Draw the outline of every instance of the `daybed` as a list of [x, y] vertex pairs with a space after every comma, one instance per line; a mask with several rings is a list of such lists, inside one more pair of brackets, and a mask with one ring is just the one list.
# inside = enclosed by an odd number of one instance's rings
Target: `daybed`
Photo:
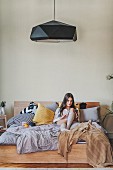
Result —
[[[73, 144], [71, 152], [68, 155], [68, 161], [67, 161], [59, 154], [58, 154], [57, 150], [55, 151], [47, 151], [31, 153], [23, 154], [17, 154], [16, 146], [9, 145], [0, 145], [0, 163], [88, 163], [86, 153], [86, 143], [77, 144], [79, 143], [75, 144]], [[22, 109], [28, 106], [29, 102], [30, 101], [15, 101], [14, 104], [14, 115], [18, 114]], [[99, 102], [87, 102], [87, 108], [99, 106]], [[39, 102], [44, 105], [51, 103], [52, 102]]]

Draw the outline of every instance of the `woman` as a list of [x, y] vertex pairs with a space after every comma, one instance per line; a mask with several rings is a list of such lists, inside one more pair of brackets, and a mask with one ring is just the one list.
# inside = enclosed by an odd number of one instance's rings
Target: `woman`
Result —
[[73, 122], [75, 117], [77, 116], [77, 112], [75, 111], [74, 98], [72, 94], [71, 93], [67, 93], [64, 97], [63, 101], [60, 107], [56, 110], [55, 115], [53, 122], [58, 124], [59, 126], [60, 124], [61, 130], [61, 131], [65, 130], [69, 130]]

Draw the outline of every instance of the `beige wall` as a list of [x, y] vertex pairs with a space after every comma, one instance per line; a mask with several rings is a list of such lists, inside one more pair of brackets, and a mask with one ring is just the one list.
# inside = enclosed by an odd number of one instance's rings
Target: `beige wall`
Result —
[[53, 19], [53, 0], [0, 0], [0, 100], [4, 100], [8, 103], [6, 109], [8, 115], [11, 111], [11, 107], [13, 104], [14, 100], [40, 100], [45, 101], [49, 100], [60, 101], [66, 92], [73, 92], [76, 101], [100, 101], [101, 103], [110, 105], [113, 98], [113, 80], [106, 80], [106, 75], [113, 72], [113, 0], [56, 0], [56, 20], [58, 20], [72, 25], [76, 25], [77, 29], [78, 39], [76, 42], [68, 43], [35, 43], [30, 40], [30, 33], [33, 26], [49, 21]]

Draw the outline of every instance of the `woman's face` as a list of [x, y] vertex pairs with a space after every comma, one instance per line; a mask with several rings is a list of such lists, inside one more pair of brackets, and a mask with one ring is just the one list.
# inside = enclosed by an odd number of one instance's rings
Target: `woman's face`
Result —
[[66, 107], [69, 107], [67, 108], [71, 107], [71, 106], [73, 102], [72, 98], [70, 97], [69, 97], [66, 103]]

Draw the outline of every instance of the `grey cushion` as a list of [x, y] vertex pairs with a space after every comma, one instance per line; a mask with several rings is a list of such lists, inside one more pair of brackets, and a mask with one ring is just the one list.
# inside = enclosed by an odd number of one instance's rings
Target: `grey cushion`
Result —
[[93, 121], [98, 122], [99, 118], [99, 107], [91, 107], [93, 108], [81, 109], [80, 110], [80, 122], [85, 122], [90, 120]]
[[14, 124], [21, 126], [22, 124], [22, 122], [27, 122], [29, 125], [30, 121], [31, 123], [34, 117], [34, 114], [19, 114], [11, 118], [7, 121], [7, 126], [10, 126]]
[[58, 103], [56, 102], [54, 102], [48, 105], [46, 105], [46, 109], [47, 108], [53, 111], [54, 113], [58, 107]]

